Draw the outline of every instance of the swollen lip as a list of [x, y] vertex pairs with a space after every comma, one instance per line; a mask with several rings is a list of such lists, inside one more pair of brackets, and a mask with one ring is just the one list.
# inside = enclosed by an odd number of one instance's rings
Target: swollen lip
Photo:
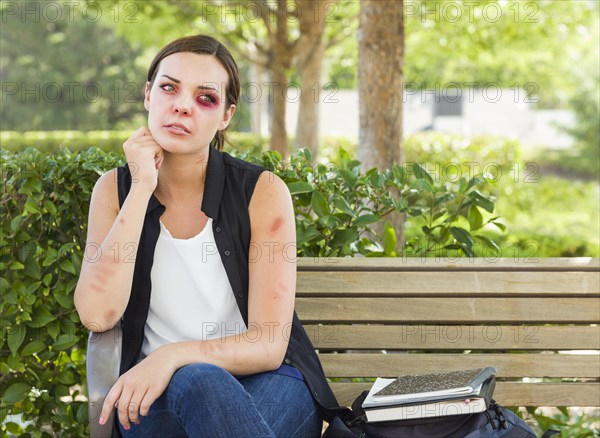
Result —
[[187, 136], [191, 134], [187, 132], [183, 129], [178, 127], [172, 126], [166, 126], [165, 128], [171, 133], [176, 135], [180, 135]]

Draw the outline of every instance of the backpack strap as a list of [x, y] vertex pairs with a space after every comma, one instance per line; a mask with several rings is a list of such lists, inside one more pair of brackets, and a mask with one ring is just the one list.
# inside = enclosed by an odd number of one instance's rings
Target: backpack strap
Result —
[[364, 434], [355, 432], [349, 428], [339, 416], [335, 416], [332, 420], [322, 437], [323, 438], [354, 438], [363, 437]]

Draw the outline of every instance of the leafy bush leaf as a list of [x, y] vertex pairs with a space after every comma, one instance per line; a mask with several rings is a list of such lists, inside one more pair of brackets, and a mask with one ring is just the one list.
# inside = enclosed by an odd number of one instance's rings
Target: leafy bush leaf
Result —
[[15, 383], [9, 386], [4, 393], [2, 397], [2, 402], [9, 404], [15, 403], [24, 399], [31, 389], [29, 385], [25, 383], [19, 382], [20, 383]]
[[374, 223], [380, 220], [380, 218], [378, 215], [369, 213], [369, 214], [362, 215], [357, 218], [355, 222], [356, 227], [357, 226], [362, 226]]
[[395, 231], [390, 222], [386, 221], [384, 231], [384, 254], [387, 256], [394, 256], [396, 247], [397, 243], [397, 240]]
[[17, 355], [18, 350], [25, 338], [26, 331], [26, 327], [23, 325], [13, 325], [9, 330], [7, 341], [10, 350], [13, 355]]
[[307, 182], [303, 181], [295, 181], [297, 182], [292, 182], [287, 185], [289, 190], [292, 195], [303, 193], [309, 193], [313, 191], [314, 189], [313, 185]]
[[25, 346], [21, 352], [22, 357], [23, 356], [28, 356], [39, 352], [43, 350], [46, 346], [43, 342], [39, 341], [36, 340], [31, 342]]
[[469, 232], [466, 230], [462, 228], [458, 227], [450, 227], [450, 231], [454, 238], [461, 243], [470, 249], [473, 245], [473, 240]]
[[483, 218], [476, 205], [472, 204], [469, 209], [468, 217], [469, 221], [470, 228], [473, 232], [474, 231], [482, 227], [483, 223]]
[[341, 247], [350, 244], [358, 239], [358, 233], [353, 229], [345, 229], [336, 232], [330, 244], [334, 247]]
[[329, 215], [329, 210], [327, 201], [323, 195], [318, 191], [314, 191], [311, 198], [311, 205], [313, 209], [318, 216], [324, 216]]
[[32, 316], [32, 320], [29, 326], [36, 328], [42, 327], [57, 318], [44, 307], [39, 307], [35, 309], [35, 310]]

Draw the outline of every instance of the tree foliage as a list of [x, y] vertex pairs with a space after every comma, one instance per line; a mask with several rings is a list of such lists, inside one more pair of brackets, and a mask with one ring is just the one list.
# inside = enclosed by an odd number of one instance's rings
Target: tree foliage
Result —
[[[578, 89], [580, 82], [577, 74], [581, 59], [593, 60], [597, 71], [599, 51], [597, 33], [599, 14], [599, 2], [533, 0], [525, 2], [516, 0], [481, 0], [476, 2], [436, 0], [432, 1], [405, 1], [406, 53], [404, 67], [405, 81], [424, 89], [442, 88], [453, 82], [465, 88], [468, 82], [483, 85], [492, 83], [504, 88], [518, 87], [537, 95], [538, 106], [546, 108], [565, 107], [569, 99]], [[357, 46], [355, 37], [346, 41], [330, 53], [329, 72], [331, 79], [344, 88], [357, 88]]]
[[[54, 3], [56, 9], [52, 10], [43, 2], [28, 0], [19, 2], [3, 2], [1, 6], [2, 31], [0, 35], [1, 53], [3, 107], [1, 121], [3, 129], [17, 130], [94, 129], [116, 129], [142, 116], [145, 112], [141, 103], [144, 72], [135, 63], [141, 51], [116, 35], [111, 28], [92, 20], [93, 16], [89, 10], [86, 16], [80, 2]], [[109, 10], [105, 7], [102, 12], [107, 15]]]

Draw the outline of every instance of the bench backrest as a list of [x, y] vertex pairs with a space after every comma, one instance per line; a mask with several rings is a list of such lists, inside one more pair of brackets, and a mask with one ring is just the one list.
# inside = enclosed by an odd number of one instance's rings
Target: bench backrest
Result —
[[327, 377], [335, 379], [330, 383], [340, 402], [347, 405], [363, 390], [371, 386], [364, 378], [393, 377], [404, 374], [493, 366], [497, 369], [496, 401], [507, 406], [599, 406], [600, 399], [600, 276], [598, 259], [576, 258], [513, 260], [458, 259], [453, 262], [433, 259], [371, 258], [299, 258], [296, 310], [319, 354]]

